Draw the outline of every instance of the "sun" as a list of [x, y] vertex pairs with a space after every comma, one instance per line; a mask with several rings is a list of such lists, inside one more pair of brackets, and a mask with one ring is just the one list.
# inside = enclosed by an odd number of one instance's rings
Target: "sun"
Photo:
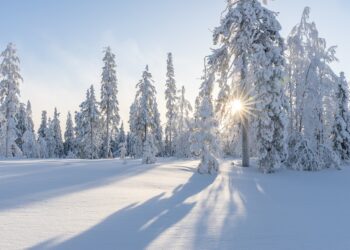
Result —
[[234, 100], [233, 100], [231, 104], [231, 112], [234, 113], [240, 113], [242, 111], [243, 107], [242, 101], [238, 99]]

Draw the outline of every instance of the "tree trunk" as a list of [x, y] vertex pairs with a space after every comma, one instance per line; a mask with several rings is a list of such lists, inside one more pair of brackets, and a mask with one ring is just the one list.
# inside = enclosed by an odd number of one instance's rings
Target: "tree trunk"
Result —
[[[172, 156], [173, 156], [172, 147], [172, 121], [170, 121], [169, 132], [169, 155]], [[172, 117], [171, 118], [172, 120]]]
[[248, 129], [248, 119], [245, 117], [244, 116], [242, 123], [242, 166], [245, 167], [249, 167], [249, 146]]
[[6, 141], [5, 145], [6, 143], [5, 154], [6, 158], [10, 157], [9, 156], [9, 151], [8, 153], [9, 149], [8, 151], [9, 147], [9, 134], [8, 136], [9, 132], [9, 127], [7, 123], [6, 125]]
[[[249, 150], [248, 131], [248, 119], [246, 116], [249, 114], [243, 114], [242, 121], [242, 166], [245, 167], [249, 167]], [[242, 60], [243, 68], [242, 66], [241, 75], [241, 91], [245, 94], [242, 96], [247, 96], [246, 76], [247, 68], [246, 58], [243, 54]]]
[[109, 113], [109, 101], [107, 104], [107, 108], [106, 125], [106, 130], [107, 128], [106, 135], [105, 147], [106, 146], [105, 158], [110, 158], [110, 146], [109, 125], [110, 120]]
[[289, 121], [289, 129], [290, 134], [292, 134], [294, 130], [294, 115], [293, 98], [293, 88], [291, 78], [291, 69], [289, 66], [289, 84], [288, 82], [289, 90], [289, 101], [290, 105], [289, 116], [290, 114]]
[[9, 109], [7, 105], [6, 110], [6, 135], [5, 133], [6, 139], [6, 144], [5, 142], [6, 146], [5, 153], [6, 158], [10, 157], [9, 156], [9, 121], [8, 123], [10, 115], [9, 114]]
[[93, 130], [92, 121], [90, 118], [90, 158], [93, 159]]

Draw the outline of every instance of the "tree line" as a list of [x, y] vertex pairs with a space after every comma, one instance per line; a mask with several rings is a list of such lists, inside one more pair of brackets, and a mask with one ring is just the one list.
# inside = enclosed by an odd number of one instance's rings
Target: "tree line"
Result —
[[[30, 101], [23, 105], [19, 99], [21, 78], [18, 57], [14, 46], [11, 42], [1, 55], [0, 110], [0, 156], [6, 157], [49, 158], [80, 158], [93, 159], [126, 156], [141, 158], [143, 163], [154, 163], [157, 157], [200, 157], [199, 173], [216, 173], [219, 168], [219, 158], [225, 155], [242, 156], [242, 166], [249, 166], [251, 157], [257, 157], [258, 167], [263, 173], [272, 173], [282, 165], [297, 170], [315, 171], [331, 167], [339, 168], [342, 162], [350, 159], [350, 123], [348, 101], [348, 83], [343, 73], [336, 74], [329, 64], [337, 60], [335, 46], [328, 47], [325, 39], [320, 37], [315, 23], [310, 20], [310, 8], [306, 7], [299, 22], [285, 40], [280, 34], [281, 26], [277, 19], [277, 15], [257, 0], [229, 1], [218, 26], [213, 31], [213, 52], [206, 57], [200, 90], [193, 109], [185, 94], [185, 87], [177, 87], [172, 53], [167, 54], [167, 69], [165, 87], [166, 122], [162, 128], [154, 83], [150, 69], [146, 66], [136, 87], [135, 97], [130, 109], [129, 130], [126, 134], [119, 115], [118, 86], [115, 55], [108, 46], [104, 51], [100, 90], [100, 102], [96, 97], [94, 85], [87, 90], [85, 99], [74, 114], [68, 113], [63, 138], [57, 109], [51, 118], [43, 110], [40, 126], [36, 134], [34, 128]], [[234, 110], [231, 106], [239, 101], [240, 110]]]

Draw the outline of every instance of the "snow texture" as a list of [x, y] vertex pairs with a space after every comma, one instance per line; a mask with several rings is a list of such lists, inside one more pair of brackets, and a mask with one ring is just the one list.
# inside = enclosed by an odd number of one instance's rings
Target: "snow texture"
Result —
[[350, 203], [348, 198], [350, 167], [345, 167], [341, 172], [330, 169], [314, 173], [285, 170], [278, 171], [273, 175], [262, 175], [258, 170], [254, 161], [251, 168], [241, 168], [238, 161], [225, 160], [221, 163], [220, 172], [217, 176], [200, 175], [195, 172], [199, 161], [159, 160], [157, 164], [147, 165], [140, 165], [140, 160], [129, 160], [127, 165], [118, 160], [16, 160], [0, 162], [0, 235], [0, 249], [126, 249], [231, 249], [260, 250], [283, 249], [287, 250], [302, 249], [313, 250], [350, 249], [350, 240], [348, 233]]

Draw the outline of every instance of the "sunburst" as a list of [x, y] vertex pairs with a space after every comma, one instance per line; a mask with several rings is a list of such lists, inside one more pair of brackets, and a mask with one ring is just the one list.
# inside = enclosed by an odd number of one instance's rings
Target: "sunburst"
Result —
[[232, 113], [235, 113], [233, 114], [241, 112], [243, 109], [243, 104], [241, 100], [237, 99], [232, 102], [231, 103], [231, 109]]
[[244, 90], [243, 91], [235, 90], [231, 94], [226, 103], [223, 111], [221, 114], [221, 126], [220, 130], [222, 130], [226, 127], [229, 126], [229, 127], [233, 124], [238, 124], [244, 120], [251, 117], [256, 117], [257, 113], [256, 107], [257, 99], [252, 91]]

